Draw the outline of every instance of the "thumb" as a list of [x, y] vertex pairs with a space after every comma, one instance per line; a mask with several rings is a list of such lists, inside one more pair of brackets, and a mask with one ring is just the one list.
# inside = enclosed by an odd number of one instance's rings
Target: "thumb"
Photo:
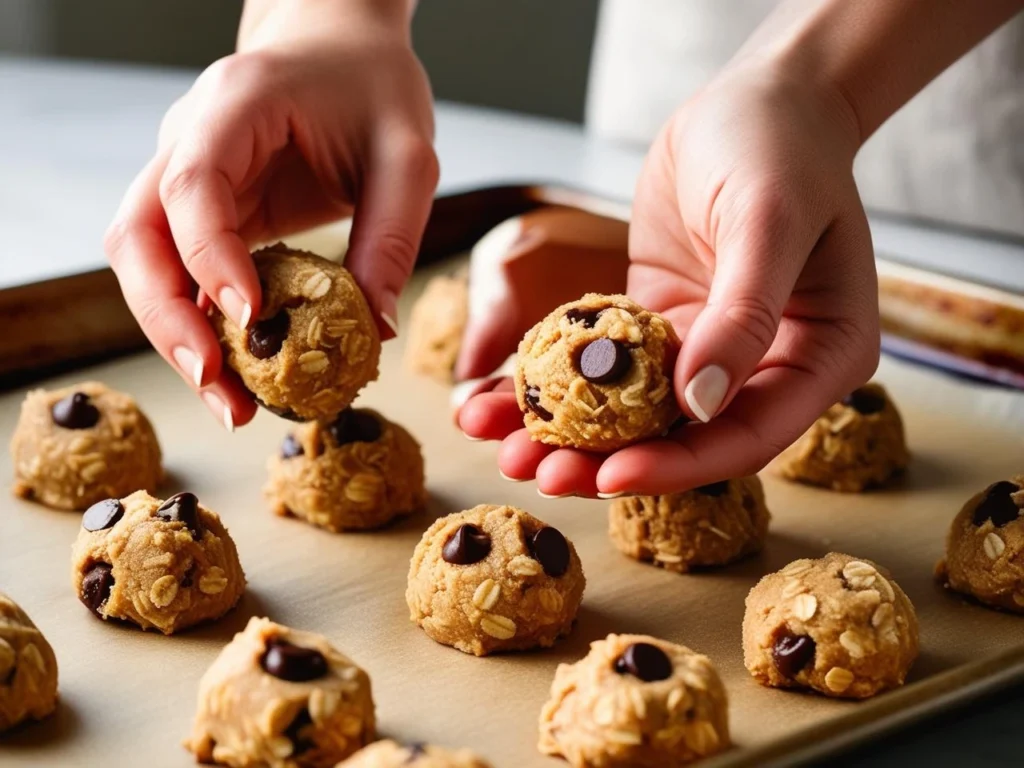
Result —
[[350, 246], [345, 264], [364, 292], [385, 340], [398, 335], [397, 299], [414, 267], [439, 175], [438, 161], [431, 145], [419, 136], [407, 135], [401, 139], [383, 142], [370, 160], [354, 214]]

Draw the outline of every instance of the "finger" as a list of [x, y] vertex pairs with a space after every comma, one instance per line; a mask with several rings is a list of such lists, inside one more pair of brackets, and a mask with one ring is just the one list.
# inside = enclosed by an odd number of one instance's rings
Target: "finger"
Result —
[[532, 480], [535, 476], [538, 467], [543, 459], [558, 449], [532, 440], [527, 431], [523, 428], [507, 436], [500, 445], [498, 455], [498, 462], [499, 472], [507, 479], [517, 481]]
[[490, 378], [468, 380], [455, 385], [450, 392], [449, 401], [456, 427], [459, 423], [459, 414], [464, 404], [477, 395], [497, 390], [502, 391], [513, 391], [512, 381], [507, 377], [492, 377]]
[[472, 438], [486, 440], [500, 440], [518, 430], [523, 429], [523, 417], [513, 392], [487, 392], [477, 395], [466, 402], [460, 410], [458, 416], [458, 424], [465, 434]]
[[597, 475], [604, 458], [599, 455], [571, 449], [560, 449], [549, 454], [542, 459], [535, 471], [538, 492], [543, 495], [552, 497], [577, 496], [592, 498], [598, 496]]
[[382, 139], [374, 149], [355, 211], [346, 265], [363, 290], [379, 322], [384, 339], [397, 336], [397, 298], [412, 271], [429, 214], [439, 174], [437, 159], [430, 144], [419, 136], [404, 133], [394, 137]]
[[225, 369], [222, 376], [200, 392], [200, 397], [213, 415], [227, 431], [232, 432], [238, 427], [248, 423], [255, 415], [257, 408], [252, 396], [233, 372]]
[[457, 380], [486, 376], [500, 367], [509, 356], [515, 352], [521, 335], [517, 334], [515, 328], [501, 312], [498, 307], [481, 317], [470, 317], [463, 335], [461, 347], [455, 369], [455, 376]]

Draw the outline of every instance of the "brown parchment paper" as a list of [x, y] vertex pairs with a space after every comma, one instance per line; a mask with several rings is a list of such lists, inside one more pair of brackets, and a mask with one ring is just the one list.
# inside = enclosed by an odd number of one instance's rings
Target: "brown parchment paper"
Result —
[[[188, 488], [221, 514], [238, 545], [250, 587], [239, 608], [221, 621], [171, 638], [98, 622], [78, 601], [70, 588], [70, 551], [81, 517], [17, 500], [9, 494], [11, 467], [6, 450], [0, 457], [0, 587], [19, 601], [49, 638], [59, 659], [62, 706], [53, 718], [0, 737], [0, 765], [186, 767], [192, 760], [179, 744], [190, 728], [198, 679], [226, 641], [254, 614], [323, 633], [370, 672], [382, 734], [402, 740], [471, 747], [502, 768], [560, 765], [536, 753], [537, 717], [557, 664], [584, 656], [589, 642], [613, 631], [649, 633], [688, 645], [711, 656], [728, 686], [735, 750], [705, 765], [767, 765], [807, 756], [870, 735], [1024, 674], [1024, 618], [995, 613], [948, 595], [931, 580], [949, 522], [967, 496], [996, 479], [1024, 471], [1024, 396], [968, 384], [885, 360], [878, 372], [904, 413], [914, 460], [904, 484], [887, 491], [854, 497], [788, 484], [765, 474], [767, 500], [774, 517], [765, 553], [728, 569], [681, 577], [624, 558], [606, 540], [606, 501], [540, 499], [532, 484], [504, 482], [495, 468], [495, 445], [466, 441], [451, 423], [447, 388], [404, 373], [400, 341], [386, 344], [381, 378], [361, 400], [407, 426], [424, 445], [432, 501], [427, 512], [380, 532], [334, 535], [270, 514], [261, 496], [265, 459], [278, 447], [290, 424], [267, 414], [229, 435], [171, 370], [153, 353], [58, 377], [48, 387], [93, 377], [134, 394], [154, 421], [171, 474], [164, 495]], [[403, 593], [410, 552], [433, 517], [483, 502], [516, 504], [558, 527], [577, 544], [589, 582], [574, 634], [549, 651], [478, 659], [432, 642], [409, 621]], [[799, 557], [821, 555], [832, 549], [870, 558], [887, 566], [918, 608], [923, 648], [907, 688], [866, 702], [848, 703], [763, 688], [752, 682], [742, 665], [740, 629], [745, 594], [761, 575]], [[0, 394], [0, 435], [10, 436], [24, 391]]]

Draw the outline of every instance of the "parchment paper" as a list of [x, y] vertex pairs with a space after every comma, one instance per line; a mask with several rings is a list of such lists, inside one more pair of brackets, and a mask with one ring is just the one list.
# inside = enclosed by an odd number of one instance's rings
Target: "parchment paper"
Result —
[[[759, 765], [856, 738], [1015, 677], [1024, 671], [1024, 619], [966, 603], [936, 586], [931, 577], [949, 522], [967, 496], [995, 480], [1024, 470], [1024, 396], [953, 380], [884, 359], [878, 378], [890, 388], [905, 417], [914, 460], [904, 484], [891, 490], [855, 497], [792, 485], [765, 474], [767, 500], [774, 517], [765, 553], [720, 571], [680, 576], [629, 560], [613, 549], [606, 536], [606, 501], [540, 499], [532, 484], [505, 482], [495, 468], [495, 445], [469, 442], [452, 425], [446, 388], [404, 372], [399, 342], [386, 344], [381, 378], [361, 400], [407, 426], [424, 443], [432, 501], [428, 512], [375, 533], [335, 535], [270, 514], [260, 494], [266, 457], [277, 449], [290, 424], [264, 413], [235, 434], [228, 434], [156, 354], [146, 354], [55, 379], [47, 387], [95, 377], [134, 394], [155, 423], [171, 476], [164, 495], [188, 488], [223, 517], [237, 543], [250, 586], [239, 608], [217, 623], [170, 638], [102, 623], [90, 615], [70, 589], [70, 547], [80, 524], [79, 514], [54, 511], [10, 497], [11, 459], [0, 457], [4, 497], [0, 497], [0, 587], [19, 601], [49, 638], [59, 658], [62, 703], [55, 717], [0, 738], [0, 765], [187, 767], [192, 757], [180, 747], [194, 712], [197, 681], [223, 645], [253, 614], [323, 633], [370, 672], [382, 734], [403, 740], [471, 747], [502, 768], [560, 765], [536, 752], [536, 722], [556, 665], [584, 656], [589, 642], [613, 631], [649, 633], [689, 645], [713, 658], [729, 690], [735, 750], [708, 764]], [[484, 502], [517, 504], [556, 526], [576, 543], [589, 583], [573, 635], [549, 651], [478, 659], [432, 642], [408, 620], [404, 591], [409, 555], [433, 517]], [[833, 549], [872, 559], [888, 567], [916, 605], [922, 628], [922, 652], [906, 689], [858, 704], [762, 688], [743, 669], [739, 634], [745, 594], [761, 575], [799, 557], [821, 555]], [[24, 391], [0, 394], [0, 434], [11, 434]]]

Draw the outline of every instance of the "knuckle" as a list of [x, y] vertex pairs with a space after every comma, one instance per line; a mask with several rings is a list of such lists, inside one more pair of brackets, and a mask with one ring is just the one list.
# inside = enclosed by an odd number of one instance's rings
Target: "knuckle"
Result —
[[227, 88], [246, 87], [254, 83], [264, 82], [271, 74], [274, 68], [269, 56], [262, 52], [250, 52], [248, 53], [235, 53], [217, 60], [204, 70], [197, 81], [198, 85], [216, 90]]
[[419, 136], [414, 136], [401, 141], [396, 150], [397, 158], [402, 167], [411, 175], [429, 182], [432, 186], [436, 186], [440, 173], [440, 168], [438, 159], [434, 149], [430, 142]]
[[410, 274], [418, 252], [418, 241], [405, 227], [390, 227], [382, 231], [377, 242], [377, 249], [378, 257], [384, 260], [386, 269], [391, 272], [400, 274], [404, 280]]
[[202, 239], [191, 243], [180, 253], [182, 262], [188, 272], [194, 276], [198, 272], [203, 271], [204, 265], [209, 264], [212, 259], [215, 252], [215, 244], [213, 240], [209, 239]]
[[154, 337], [154, 332], [160, 322], [162, 315], [162, 309], [160, 303], [152, 301], [145, 301], [138, 304], [134, 311], [135, 316], [140, 326], [148, 337], [152, 340]]
[[779, 320], [772, 308], [759, 296], [746, 296], [731, 301], [722, 313], [736, 339], [751, 351], [763, 355], [770, 348], [777, 334]]
[[185, 198], [190, 194], [202, 183], [205, 173], [199, 165], [193, 162], [187, 162], [179, 166], [167, 169], [159, 182], [159, 193], [161, 201], [165, 206], [169, 206]]
[[108, 260], [112, 266], [116, 267], [120, 261], [121, 255], [124, 249], [128, 239], [130, 231], [130, 226], [128, 221], [123, 219], [117, 218], [109, 225], [105, 231], [103, 239], [104, 250]]

